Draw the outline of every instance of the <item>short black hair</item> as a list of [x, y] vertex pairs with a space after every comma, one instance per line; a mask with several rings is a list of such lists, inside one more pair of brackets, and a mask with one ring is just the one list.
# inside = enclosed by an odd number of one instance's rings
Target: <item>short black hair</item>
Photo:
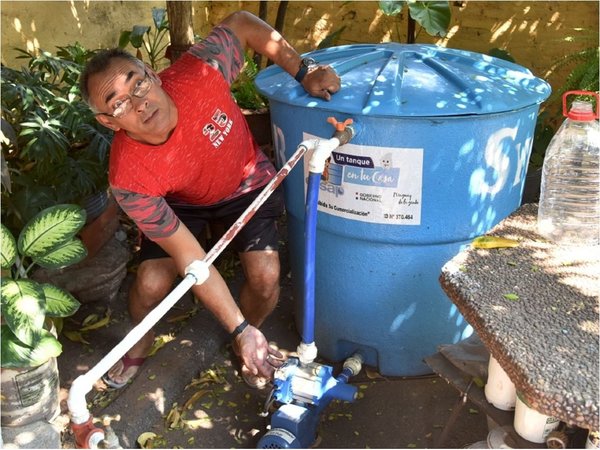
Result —
[[86, 64], [80, 76], [79, 85], [81, 95], [84, 101], [89, 105], [89, 97], [90, 95], [88, 87], [89, 78], [96, 74], [101, 73], [107, 69], [113, 59], [119, 58], [134, 62], [143, 66], [143, 62], [138, 59], [122, 48], [113, 48], [111, 49], [101, 50], [92, 57]]

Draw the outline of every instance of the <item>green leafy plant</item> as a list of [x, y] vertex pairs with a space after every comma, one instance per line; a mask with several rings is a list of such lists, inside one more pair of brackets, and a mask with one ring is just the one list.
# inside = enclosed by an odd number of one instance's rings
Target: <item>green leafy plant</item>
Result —
[[137, 49], [136, 57], [141, 60], [144, 60], [141, 50], [142, 46], [148, 56], [149, 64], [156, 71], [161, 60], [165, 58], [165, 51], [169, 44], [169, 26], [166, 9], [153, 7], [152, 14], [154, 29], [150, 26], [142, 25], [134, 25], [131, 30], [122, 31], [119, 40], [118, 47], [123, 48], [130, 44]]
[[231, 91], [238, 104], [241, 108], [253, 110], [261, 110], [266, 108], [268, 103], [267, 99], [259, 93], [254, 82], [255, 78], [259, 71], [259, 68], [252, 58], [246, 52], [245, 57], [245, 65], [241, 72], [231, 86]]
[[[444, 37], [447, 33], [448, 28], [450, 24], [451, 12], [448, 1], [419, 1], [411, 0], [403, 1], [383, 0], [379, 2], [379, 8], [385, 15], [400, 18], [405, 4], [408, 8], [407, 35], [407, 43], [415, 43], [419, 33], [415, 28], [415, 22], [430, 35]], [[401, 36], [399, 29], [400, 20], [396, 20], [396, 35]]]
[[[570, 70], [565, 81], [553, 94], [549, 100], [553, 102], [561, 100], [564, 93], [573, 90], [580, 90], [594, 92], [599, 92], [599, 47], [597, 43], [597, 32], [594, 36], [591, 32], [576, 27], [573, 34], [563, 39], [567, 42], [586, 42], [589, 46], [564, 56], [554, 63], [551, 69], [554, 73], [567, 68]], [[569, 103], [578, 97], [573, 96], [573, 98], [568, 99]], [[591, 100], [588, 96], [587, 100]]]
[[94, 53], [77, 44], [58, 48], [56, 55], [43, 51], [37, 54], [19, 49], [22, 58], [27, 59], [27, 65], [18, 70], [3, 66], [1, 70], [2, 145], [2, 221], [13, 230], [19, 229], [33, 216], [46, 207], [61, 203], [83, 203], [86, 197], [106, 189], [108, 185], [108, 152], [112, 138], [112, 132], [98, 123], [93, 114], [80, 96], [78, 81], [83, 65]]
[[2, 324], [0, 328], [1, 362], [2, 367], [36, 367], [46, 362], [49, 358], [58, 356], [62, 350], [61, 344], [48, 329], [47, 318], [57, 318], [68, 317], [77, 311], [80, 304], [71, 294], [63, 289], [49, 283], [39, 283], [29, 278], [30, 270], [37, 265], [45, 268], [58, 269], [77, 263], [87, 256], [87, 251], [81, 241], [75, 237], [86, 221], [86, 211], [77, 205], [61, 204], [43, 210], [29, 221], [22, 229], [17, 240], [4, 224], [0, 224], [2, 281], [1, 288], [1, 306]]
[[[556, 131], [563, 121], [562, 108], [562, 97], [564, 93], [573, 90], [577, 90], [593, 92], [599, 92], [599, 48], [597, 39], [598, 35], [580, 28], [576, 28], [571, 35], [567, 36], [564, 41], [570, 43], [586, 42], [586, 46], [582, 49], [567, 54], [556, 61], [552, 66], [551, 71], [556, 73], [564, 70], [568, 70], [565, 81], [555, 90], [547, 101], [544, 109], [538, 117], [530, 162], [530, 168], [542, 168], [547, 147]], [[592, 101], [594, 110], [598, 110], [595, 97], [570, 95], [567, 99], [568, 109], [574, 100], [584, 98], [588, 101]]]

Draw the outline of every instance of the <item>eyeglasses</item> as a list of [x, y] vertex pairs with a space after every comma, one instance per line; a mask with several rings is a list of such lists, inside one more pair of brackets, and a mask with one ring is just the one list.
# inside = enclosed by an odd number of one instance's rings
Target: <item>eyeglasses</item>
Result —
[[123, 117], [131, 111], [133, 107], [132, 102], [132, 97], [142, 98], [146, 96], [152, 87], [153, 82], [153, 78], [145, 69], [144, 73], [145, 75], [143, 79], [137, 82], [131, 94], [115, 101], [112, 107], [113, 111], [112, 113], [98, 112], [94, 115], [104, 115], [113, 117], [118, 119]]

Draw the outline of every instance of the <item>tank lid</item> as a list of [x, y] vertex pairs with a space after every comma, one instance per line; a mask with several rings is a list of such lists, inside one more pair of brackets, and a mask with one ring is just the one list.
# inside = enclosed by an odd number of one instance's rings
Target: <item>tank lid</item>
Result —
[[271, 66], [261, 71], [255, 81], [260, 92], [270, 99], [293, 105], [323, 109], [357, 115], [416, 117], [429, 117], [490, 114], [516, 110], [540, 103], [549, 96], [551, 89], [548, 83], [532, 74], [529, 70], [519, 65], [490, 56], [472, 52], [429, 45], [413, 44], [384, 43], [341, 46], [311, 52], [305, 55], [316, 59], [319, 63], [331, 65], [341, 77], [341, 89], [328, 101], [309, 96], [293, 78], [277, 66]]

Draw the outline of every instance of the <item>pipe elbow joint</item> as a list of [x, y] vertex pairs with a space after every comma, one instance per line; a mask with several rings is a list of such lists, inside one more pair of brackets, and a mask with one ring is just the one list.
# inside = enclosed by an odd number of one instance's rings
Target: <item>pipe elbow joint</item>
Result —
[[67, 401], [68, 408], [71, 416], [72, 423], [79, 424], [86, 422], [91, 416], [88, 410], [85, 395], [91, 390], [92, 386], [88, 381], [87, 378], [82, 375], [74, 380], [69, 391], [69, 395]]
[[323, 173], [325, 167], [325, 163], [327, 159], [331, 156], [332, 151], [340, 146], [340, 142], [338, 138], [334, 137], [327, 140], [321, 140], [318, 142], [309, 162], [309, 171], [312, 173], [319, 174]]
[[203, 284], [209, 277], [209, 265], [205, 261], [199, 260], [195, 260], [185, 268], [185, 276], [189, 275], [193, 276], [196, 280], [194, 284], [197, 285]]
[[313, 362], [316, 358], [318, 351], [316, 346], [314, 342], [308, 343], [301, 342], [297, 348], [297, 353], [299, 359], [302, 364], [309, 364]]
[[101, 429], [93, 425], [93, 420], [91, 414], [85, 422], [77, 424], [71, 421], [71, 428], [73, 432], [77, 447], [78, 448], [86, 449], [97, 448], [99, 443], [104, 440], [104, 431]]

